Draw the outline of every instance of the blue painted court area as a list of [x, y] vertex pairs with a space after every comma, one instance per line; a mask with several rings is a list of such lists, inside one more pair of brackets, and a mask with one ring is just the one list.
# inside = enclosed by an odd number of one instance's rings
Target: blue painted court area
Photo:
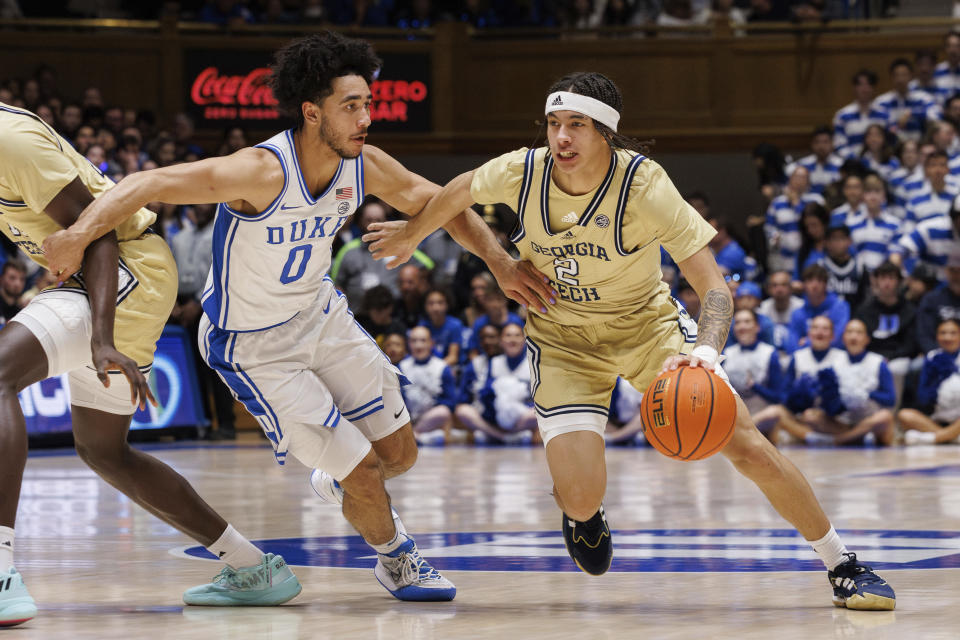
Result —
[[[793, 529], [643, 529], [613, 531], [614, 557], [611, 572], [728, 572], [823, 571], [823, 565], [809, 546]], [[579, 571], [568, 556], [559, 531], [527, 531], [523, 532], [474, 532], [422, 534], [415, 537], [421, 551], [439, 570], [548, 572]], [[851, 551], [876, 569], [903, 569], [960, 568], [960, 531], [884, 530], [845, 530], [840, 532]], [[358, 535], [337, 537], [286, 538], [255, 541], [262, 549], [283, 555], [290, 565], [323, 567], [370, 568], [374, 563], [374, 553]], [[185, 548], [186, 556], [213, 559], [203, 547]]]
[[897, 469], [877, 472], [870, 472], [859, 474], [850, 477], [952, 477], [960, 477], [960, 464], [948, 464], [922, 468]]

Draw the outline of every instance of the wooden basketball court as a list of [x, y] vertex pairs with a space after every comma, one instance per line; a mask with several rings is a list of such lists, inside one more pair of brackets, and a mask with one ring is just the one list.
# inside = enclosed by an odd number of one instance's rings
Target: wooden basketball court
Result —
[[671, 461], [649, 449], [608, 449], [609, 483], [606, 507], [615, 545], [614, 565], [608, 574], [597, 578], [577, 571], [564, 550], [542, 449], [533, 447], [423, 448], [416, 468], [388, 484], [396, 507], [426, 556], [459, 586], [452, 603], [405, 603], [394, 600], [373, 578], [374, 562], [335, 507], [320, 503], [307, 484], [308, 471], [294, 460], [280, 468], [259, 439], [235, 445], [176, 445], [145, 447], [183, 473], [227, 519], [248, 536], [286, 557], [305, 586], [302, 594], [285, 607], [224, 609], [183, 607], [181, 591], [218, 573], [218, 563], [197, 557], [192, 541], [151, 517], [100, 480], [69, 451], [33, 454], [28, 463], [17, 526], [17, 564], [41, 609], [35, 620], [5, 632], [16, 638], [258, 638], [372, 638], [390, 640], [457, 638], [854, 638], [929, 639], [958, 637], [960, 577], [960, 465], [957, 447], [787, 451], [809, 478], [847, 544], [886, 578], [898, 592], [896, 612], [858, 612], [833, 608], [826, 576], [809, 547], [771, 509], [758, 491], [719, 457], [691, 464]]

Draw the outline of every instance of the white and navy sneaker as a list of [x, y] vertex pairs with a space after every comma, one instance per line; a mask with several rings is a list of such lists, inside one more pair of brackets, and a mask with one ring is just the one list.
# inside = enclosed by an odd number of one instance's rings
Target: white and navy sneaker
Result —
[[8, 627], [18, 625], [28, 621], [36, 616], [37, 608], [34, 600], [29, 594], [21, 576], [12, 566], [7, 574], [0, 573], [0, 627]]
[[397, 599], [405, 601], [452, 601], [456, 594], [456, 587], [428, 563], [420, 554], [413, 539], [408, 537], [406, 541], [390, 554], [379, 554], [375, 572], [376, 579]]
[[338, 482], [329, 474], [319, 469], [315, 469], [311, 472], [310, 479], [310, 484], [316, 494], [326, 503], [342, 505], [343, 501], [344, 491]]
[[[323, 503], [342, 505], [343, 501], [344, 491], [340, 484], [329, 474], [319, 469], [315, 469], [311, 472], [310, 479], [310, 484], [314, 491], [321, 499]], [[397, 511], [391, 505], [391, 512], [397, 530], [405, 535], [406, 531]]]
[[855, 553], [846, 553], [847, 560], [828, 572], [828, 579], [833, 589], [833, 602], [835, 606], [859, 610], [894, 610], [896, 601], [894, 591], [883, 579], [872, 571], [871, 567], [864, 565], [857, 560]]

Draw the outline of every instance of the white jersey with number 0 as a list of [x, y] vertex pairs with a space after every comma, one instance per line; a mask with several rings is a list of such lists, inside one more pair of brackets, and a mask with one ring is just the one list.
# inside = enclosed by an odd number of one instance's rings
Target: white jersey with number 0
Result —
[[333, 178], [322, 194], [313, 198], [301, 173], [292, 130], [287, 130], [258, 145], [276, 154], [283, 168], [285, 185], [274, 201], [263, 211], [255, 215], [244, 215], [223, 204], [218, 205], [213, 234], [213, 261], [202, 298], [203, 309], [214, 326], [229, 331], [256, 331], [285, 323], [313, 302], [331, 263], [331, 246], [337, 232], [359, 206], [363, 198], [363, 158], [342, 159]]

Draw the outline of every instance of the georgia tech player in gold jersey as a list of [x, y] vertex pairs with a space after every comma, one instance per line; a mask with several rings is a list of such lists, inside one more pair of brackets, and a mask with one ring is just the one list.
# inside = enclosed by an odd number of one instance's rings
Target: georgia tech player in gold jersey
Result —
[[[184, 478], [156, 458], [131, 448], [125, 440], [135, 408], [153, 400], [144, 373], [150, 370], [156, 344], [175, 300], [177, 288], [176, 266], [164, 240], [149, 230], [156, 214], [141, 208], [129, 219], [91, 244], [84, 254], [82, 270], [59, 287], [41, 292], [0, 331], [0, 585], [0, 625], [18, 624], [36, 616], [36, 607], [13, 564], [14, 525], [27, 450], [26, 426], [17, 395], [25, 387], [48, 377], [68, 373], [74, 438], [79, 456], [98, 474], [152, 514], [200, 542], [240, 573], [251, 567], [259, 571], [265, 562], [277, 582], [258, 594], [272, 594], [276, 605], [299, 594], [300, 584], [279, 557], [265, 556], [203, 501]], [[41, 246], [46, 237], [72, 224], [87, 205], [114, 185], [35, 114], [0, 103], [0, 230], [41, 266], [48, 267]], [[284, 597], [277, 597], [282, 574], [286, 577]]]
[[[603, 431], [609, 399], [618, 374], [642, 391], [659, 371], [684, 365], [709, 367], [725, 378], [717, 356], [725, 343], [733, 311], [730, 292], [707, 245], [715, 231], [682, 199], [663, 168], [638, 152], [640, 145], [616, 132], [623, 103], [618, 88], [599, 73], [575, 73], [562, 78], [549, 89], [545, 110], [548, 147], [510, 152], [454, 179], [410, 222], [376, 223], [365, 237], [376, 257], [395, 256], [387, 265], [403, 264], [423, 238], [471, 204], [507, 203], [515, 208], [520, 220], [512, 238], [521, 255], [549, 276], [560, 298], [546, 316], [531, 307], [526, 329], [532, 390], [558, 505], [564, 511], [562, 526], [569, 554], [583, 570], [599, 575], [608, 569], [612, 555], [611, 535], [602, 506], [606, 482]], [[735, 434], [722, 453], [763, 491], [775, 508], [803, 534], [827, 565], [836, 605], [862, 609], [893, 609], [894, 590], [846, 551], [801, 472], [759, 433], [739, 396]], [[698, 327], [671, 297], [658, 269], [660, 245], [670, 253], [703, 302]]]

